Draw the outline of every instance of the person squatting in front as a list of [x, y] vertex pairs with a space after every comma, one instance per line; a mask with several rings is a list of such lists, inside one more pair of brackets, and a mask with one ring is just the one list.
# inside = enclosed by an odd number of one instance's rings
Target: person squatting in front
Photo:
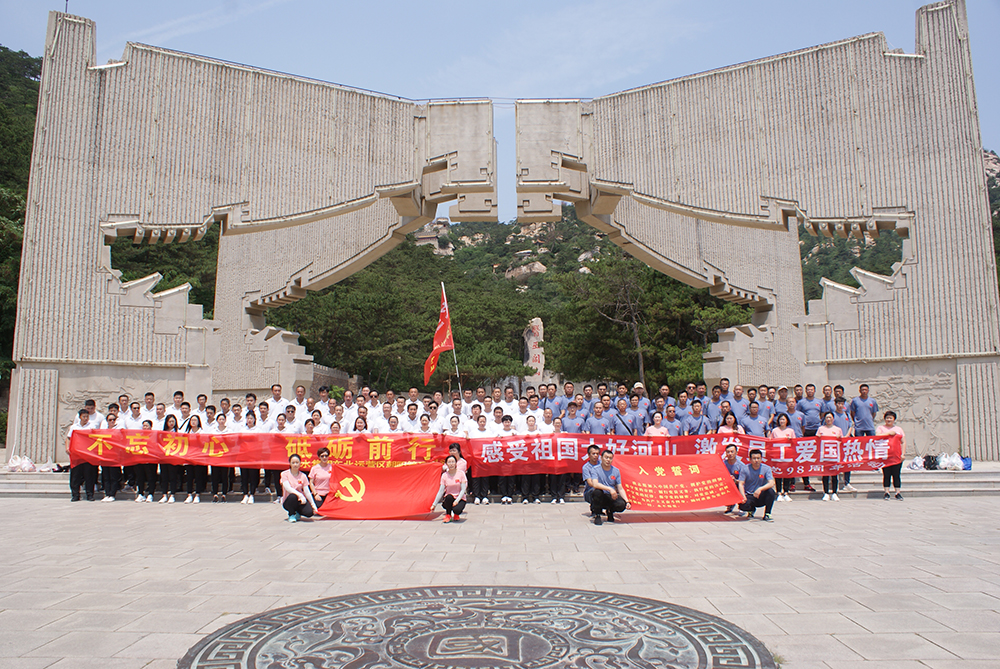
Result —
[[288, 512], [288, 522], [298, 522], [301, 517], [311, 518], [318, 509], [312, 493], [311, 487], [308, 477], [300, 470], [301, 458], [298, 454], [294, 454], [289, 457], [289, 469], [282, 472], [280, 476], [280, 481], [283, 494], [282, 499], [282, 507]]
[[742, 473], [743, 487], [746, 497], [744, 503], [740, 505], [740, 509], [747, 512], [749, 518], [753, 518], [757, 508], [764, 506], [763, 521], [771, 521], [771, 513], [773, 505], [776, 500], [774, 476], [771, 467], [762, 463], [762, 450], [754, 448], [749, 453], [750, 463]]
[[[614, 513], [623, 511], [630, 506], [622, 484], [621, 474], [618, 468], [613, 466], [614, 453], [605, 448], [600, 454], [600, 464], [594, 465], [589, 462], [584, 465], [582, 473], [589, 489], [591, 511], [595, 525], [602, 525], [602, 513], [606, 515], [608, 522], [615, 522]], [[593, 447], [589, 447], [587, 457], [591, 457]]]
[[445, 463], [446, 470], [442, 472], [439, 490], [430, 508], [432, 512], [440, 502], [445, 510], [443, 522], [447, 523], [460, 520], [460, 515], [465, 508], [467, 501], [466, 497], [468, 485], [466, 473], [459, 468], [459, 458], [453, 453], [447, 456]]

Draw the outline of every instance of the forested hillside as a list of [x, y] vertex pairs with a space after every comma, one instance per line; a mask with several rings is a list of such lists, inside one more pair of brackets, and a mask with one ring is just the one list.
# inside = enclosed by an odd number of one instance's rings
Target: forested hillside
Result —
[[[522, 331], [533, 316], [545, 321], [547, 366], [574, 378], [607, 378], [677, 383], [700, 375], [702, 354], [716, 337], [716, 329], [748, 321], [748, 310], [716, 299], [656, 272], [626, 254], [576, 218], [572, 207], [565, 207], [563, 220], [555, 224], [469, 223], [452, 226], [444, 245], [454, 249], [451, 256], [434, 255], [431, 248], [408, 240], [365, 269], [330, 288], [268, 314], [268, 322], [300, 332], [302, 341], [318, 362], [346, 370], [381, 387], [419, 385], [437, 318], [441, 281], [448, 289], [459, 365], [466, 383], [527, 373], [522, 364]], [[9, 378], [22, 236], [41, 59], [0, 47], [0, 371], [4, 380]], [[218, 235], [217, 226], [199, 243], [134, 247], [128, 239], [118, 239], [112, 247], [112, 262], [128, 281], [158, 271], [165, 275], [157, 290], [191, 282], [191, 300], [213, 311]], [[886, 234], [876, 243], [815, 238], [800, 235], [806, 300], [820, 296], [820, 277], [856, 286], [848, 272], [853, 265], [887, 275], [900, 257], [899, 239]], [[1000, 158], [987, 161], [995, 243], [1000, 257]], [[449, 354], [442, 357], [433, 385], [439, 385], [453, 367]]]

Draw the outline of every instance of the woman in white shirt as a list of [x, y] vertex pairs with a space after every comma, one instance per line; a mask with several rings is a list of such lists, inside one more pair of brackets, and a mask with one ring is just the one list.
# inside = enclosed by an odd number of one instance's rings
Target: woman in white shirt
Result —
[[[240, 466], [241, 490], [243, 494], [240, 504], [253, 504], [255, 492], [260, 480], [260, 468], [251, 468]], [[249, 411], [245, 417], [245, 426], [243, 432], [245, 434], [256, 434], [258, 431], [256, 416], [253, 411]]]

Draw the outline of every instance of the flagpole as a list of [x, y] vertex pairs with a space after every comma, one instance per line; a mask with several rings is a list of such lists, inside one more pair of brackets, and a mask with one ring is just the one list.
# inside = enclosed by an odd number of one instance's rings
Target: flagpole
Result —
[[[459, 388], [460, 393], [462, 393], [461, 379], [458, 366], [456, 353], [455, 352], [454, 337], [453, 335], [452, 348], [453, 356]], [[442, 293], [447, 304], [447, 299], [445, 287], [443, 281], [441, 283]], [[449, 307], [449, 323], [450, 321], [450, 305]]]

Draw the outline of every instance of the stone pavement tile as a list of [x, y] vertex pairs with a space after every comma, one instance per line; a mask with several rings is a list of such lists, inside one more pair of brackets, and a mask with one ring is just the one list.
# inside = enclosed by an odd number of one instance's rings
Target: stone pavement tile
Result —
[[274, 596], [262, 596], [257, 594], [248, 596], [228, 596], [224, 595], [209, 597], [191, 611], [219, 613], [240, 613], [251, 614], [267, 610], [274, 607], [279, 598]]
[[866, 611], [869, 610], [846, 595], [785, 595], [780, 598], [786, 605], [799, 612], [833, 612]]
[[997, 634], [991, 633], [961, 632], [927, 632], [920, 635], [929, 641], [951, 652], [962, 659], [992, 659], [999, 664], [998, 655], [1000, 651], [1000, 639]]
[[103, 611], [74, 611], [40, 629], [42, 631], [60, 633], [74, 631], [91, 631], [95, 632], [114, 631], [127, 624], [144, 613], [129, 613], [123, 610]]
[[202, 583], [182, 576], [178, 576], [173, 580], [166, 580], [158, 577], [152, 578], [136, 579], [134, 584], [124, 590], [122, 594], [170, 594], [179, 595], [188, 593]]
[[925, 616], [938, 622], [947, 627], [960, 632], [989, 632], [1000, 633], [1000, 613], [993, 611], [974, 610], [966, 611], [935, 611], [924, 612]]
[[[146, 669], [151, 666], [152, 660], [148, 659], [122, 658], [92, 658], [70, 657], [56, 661], [48, 669]], [[177, 660], [173, 660], [173, 667], [176, 668]]]
[[123, 609], [141, 597], [138, 595], [111, 594], [86, 591], [48, 607], [55, 609], [86, 610], [95, 610], [113, 611]]
[[787, 582], [761, 583], [731, 582], [727, 584], [729, 588], [735, 592], [738, 596], [752, 598], [757, 596], [761, 593], [765, 591], [768, 595], [777, 597], [783, 600], [789, 597], [797, 597], [805, 594], [802, 589], [798, 588], [795, 584]]
[[[866, 630], [874, 634], [911, 632], [916, 633], [945, 631], [947, 627], [936, 620], [932, 619], [934, 615], [942, 612], [890, 611], [850, 611], [843, 614]], [[951, 616], [950, 612], [943, 613]]]
[[0, 598], [0, 608], [5, 609], [15, 609], [50, 608], [73, 597], [75, 593], [71, 592], [18, 592], [8, 594]]
[[909, 578], [873, 578], [866, 577], [853, 579], [854, 582], [871, 591], [880, 594], [910, 593], [921, 594], [936, 591], [922, 582]]
[[928, 576], [917, 578], [920, 582], [944, 592], [952, 593], [975, 592], [991, 594], [995, 596], [1000, 596], [1000, 585], [993, 583], [982, 578], [960, 577], [940, 577]]
[[155, 611], [148, 613], [144, 613], [138, 617], [134, 617], [131, 621], [121, 627], [116, 631], [151, 633], [195, 633], [217, 618], [216, 614], [208, 612], [197, 612]]
[[916, 660], [895, 660], [891, 661], [881, 660], [876, 661], [860, 660], [826, 660], [825, 665], [831, 669], [927, 669], [927, 665], [920, 661]]
[[838, 634], [833, 637], [853, 650], [861, 657], [868, 660], [886, 660], [909, 659], [919, 660], [936, 659], [948, 659], [956, 657], [954, 654], [929, 641], [921, 635], [900, 633], [886, 633], [882, 634]]
[[189, 596], [202, 596], [207, 597], [217, 595], [251, 595], [257, 592], [264, 584], [264, 579], [259, 580], [234, 581], [210, 581], [202, 583], [188, 592]]
[[59, 661], [54, 658], [32, 658], [10, 657], [4, 657], [2, 663], [3, 669], [48, 669], [53, 663]]
[[723, 616], [735, 613], [761, 613], [765, 614], [778, 613], [795, 613], [792, 609], [783, 603], [780, 598], [767, 595], [760, 595], [752, 598], [738, 597], [707, 597], [712, 604]]
[[853, 622], [848, 618], [838, 613], [813, 613], [771, 614], [765, 616], [788, 634], [796, 635], [800, 634], [817, 635], [852, 633], [863, 633], [867, 631]]
[[201, 640], [202, 635], [187, 633], [151, 633], [115, 654], [115, 657], [130, 658], [153, 658], [172, 657], [181, 658], [189, 648]]
[[36, 630], [67, 616], [69, 612], [62, 610], [28, 609], [9, 609], [0, 611], [0, 630], [8, 631], [22, 630], [27, 631]]
[[980, 660], [945, 659], [947, 660], [925, 660], [924, 665], [930, 669], [997, 669], [997, 659]]
[[245, 614], [228, 613], [222, 615], [214, 616], [212, 620], [196, 631], [197, 634], [204, 636], [215, 632], [229, 625], [249, 617]]
[[757, 637], [773, 655], [781, 655], [790, 669], [798, 667], [809, 668], [820, 666], [823, 661], [844, 660], [859, 660], [864, 659], [851, 649], [840, 642], [834, 636], [788, 635], [775, 636], [769, 635], [762, 635]]
[[1000, 599], [981, 593], [944, 593], [936, 592], [920, 592], [921, 596], [939, 606], [952, 610], [970, 609], [989, 610], [1000, 610]]
[[665, 582], [661, 583], [663, 590], [671, 597], [719, 597], [725, 599], [738, 596], [739, 595], [728, 586], [736, 584], [706, 581], [699, 581], [695, 582]]
[[853, 595], [849, 597], [869, 610], [876, 611], [916, 611], [925, 612], [936, 609], [941, 610], [946, 608], [916, 594], [903, 594], [881, 595], [872, 594], [860, 596]]
[[[54, 636], [52, 632], [46, 632], [0, 629], [0, 658], [8, 658], [22, 656], [35, 649], [51, 641]], [[0, 664], [5, 664], [6, 660], [4, 659]]]
[[97, 634], [91, 632], [75, 631], [62, 634], [48, 643], [24, 654], [30, 656], [65, 658], [69, 657], [76, 658], [107, 658], [138, 641], [144, 635], [137, 633], [111, 632], [104, 632]]
[[724, 617], [727, 621], [745, 630], [756, 637], [782, 635], [786, 633], [772, 621], [769, 616], [761, 614], [731, 614]]

